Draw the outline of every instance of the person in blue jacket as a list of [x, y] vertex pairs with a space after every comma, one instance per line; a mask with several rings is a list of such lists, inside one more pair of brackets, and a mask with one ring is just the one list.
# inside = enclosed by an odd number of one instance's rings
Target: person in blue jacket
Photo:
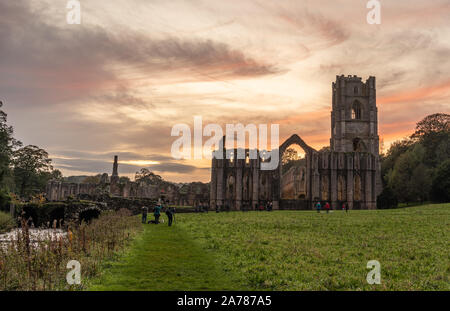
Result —
[[317, 212], [320, 213], [321, 207], [320, 201], [318, 201], [316, 205]]

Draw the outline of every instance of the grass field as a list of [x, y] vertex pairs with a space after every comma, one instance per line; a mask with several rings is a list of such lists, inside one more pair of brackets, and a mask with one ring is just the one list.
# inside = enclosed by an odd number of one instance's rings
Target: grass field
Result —
[[[90, 289], [95, 290], [321, 290], [450, 290], [450, 204], [438, 204], [391, 210], [359, 211], [323, 213], [319, 214], [313, 211], [238, 212], [223, 213], [179, 214], [173, 227], [169, 228], [167, 224], [155, 225], [146, 225], [143, 234], [133, 243], [128, 252], [117, 262], [105, 264], [102, 276], [94, 281]], [[366, 267], [368, 260], [378, 260], [381, 265], [381, 285], [369, 285], [366, 280], [367, 273], [371, 270]]]

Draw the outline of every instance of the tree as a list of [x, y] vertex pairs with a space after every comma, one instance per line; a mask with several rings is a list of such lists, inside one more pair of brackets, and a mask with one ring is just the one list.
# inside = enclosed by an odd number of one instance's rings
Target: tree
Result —
[[381, 155], [381, 175], [383, 178], [384, 185], [386, 185], [388, 181], [388, 173], [393, 170], [398, 158], [412, 147], [414, 144], [413, 140], [409, 139], [406, 139], [392, 143], [389, 149], [385, 155]]
[[[15, 148], [20, 147], [21, 143], [13, 138], [13, 128], [7, 124], [7, 115], [4, 111], [0, 109], [0, 190], [4, 188], [5, 184], [4, 185], [5, 179], [10, 173], [10, 168], [11, 160], [13, 156], [13, 152]], [[4, 105], [0, 100], [0, 108]]]
[[46, 184], [47, 178], [53, 169], [51, 162], [52, 160], [48, 158], [48, 153], [44, 150], [36, 146], [31, 145], [21, 148], [14, 152], [13, 162], [12, 160], [14, 176], [16, 187], [22, 197], [28, 196], [35, 192], [42, 191]]
[[395, 208], [398, 206], [398, 202], [397, 198], [392, 190], [389, 186], [386, 186], [381, 193], [377, 198], [377, 209], [390, 209]]
[[[388, 185], [392, 190], [400, 202], [404, 202], [409, 203], [418, 200], [422, 201], [426, 197], [428, 196], [429, 186], [430, 181], [428, 180], [426, 168], [422, 164], [425, 154], [425, 149], [421, 144], [416, 144], [406, 152], [400, 155], [395, 164], [393, 169], [389, 170], [387, 175]], [[418, 180], [413, 180], [414, 177]], [[427, 187], [424, 189], [421, 187]]]
[[415, 132], [410, 136], [415, 139], [421, 138], [428, 135], [445, 132], [450, 132], [450, 115], [443, 113], [437, 113], [428, 116], [424, 118], [424, 119], [417, 123]]
[[431, 192], [432, 200], [438, 202], [450, 202], [450, 158], [439, 165], [434, 176], [432, 184], [432, 188]]
[[119, 179], [119, 184], [126, 184], [130, 182], [131, 182], [130, 178], [126, 176], [121, 176]]
[[148, 185], [159, 185], [163, 183], [163, 181], [162, 177], [150, 171], [146, 168], [142, 168], [139, 172], [136, 172], [135, 177], [135, 181], [139, 183], [144, 183]]
[[293, 148], [290, 148], [286, 149], [282, 156], [282, 172], [283, 174], [288, 171], [291, 167], [295, 167], [305, 165], [306, 161], [306, 159], [301, 157], [297, 151]]
[[53, 179], [54, 180], [62, 180], [63, 178], [62, 172], [60, 170], [56, 169], [51, 172], [49, 176], [49, 180]]
[[299, 159], [299, 158], [298, 154], [296, 150], [292, 148], [287, 148], [289, 149], [286, 149], [282, 156], [282, 164], [284, 165], [291, 161], [294, 161]]
[[425, 167], [424, 163], [420, 163], [412, 172], [411, 180], [409, 181], [409, 185], [412, 197], [416, 200], [423, 202], [429, 199], [429, 196], [431, 188], [432, 181], [431, 176], [431, 171]]
[[85, 178], [82, 182], [82, 183], [87, 184], [99, 184], [101, 180], [101, 174], [100, 174], [93, 176], [89, 176]]
[[427, 152], [423, 163], [431, 167], [435, 167], [440, 164], [443, 158], [449, 158], [448, 149], [448, 142], [450, 139], [450, 115], [443, 113], [438, 113], [425, 117], [424, 119], [417, 123], [415, 132], [411, 136], [412, 139], [420, 143], [425, 147]]

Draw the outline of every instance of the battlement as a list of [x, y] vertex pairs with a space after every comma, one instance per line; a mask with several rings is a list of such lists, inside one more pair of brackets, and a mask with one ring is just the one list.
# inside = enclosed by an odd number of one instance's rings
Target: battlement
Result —
[[369, 78], [364, 82], [363, 82], [361, 77], [359, 77], [356, 75], [350, 75], [346, 76], [342, 74], [341, 76], [337, 75], [336, 78], [336, 82], [332, 82], [333, 90], [337, 87], [341, 88], [345, 88], [348, 84], [352, 84], [356, 83], [361, 84], [369, 88], [375, 88], [375, 77], [373, 76], [369, 76]]

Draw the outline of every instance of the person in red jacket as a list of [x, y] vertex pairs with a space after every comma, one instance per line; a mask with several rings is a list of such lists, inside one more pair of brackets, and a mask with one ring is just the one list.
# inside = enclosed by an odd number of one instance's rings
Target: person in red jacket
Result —
[[325, 204], [325, 209], [327, 213], [329, 212], [330, 208], [330, 206], [328, 202]]

